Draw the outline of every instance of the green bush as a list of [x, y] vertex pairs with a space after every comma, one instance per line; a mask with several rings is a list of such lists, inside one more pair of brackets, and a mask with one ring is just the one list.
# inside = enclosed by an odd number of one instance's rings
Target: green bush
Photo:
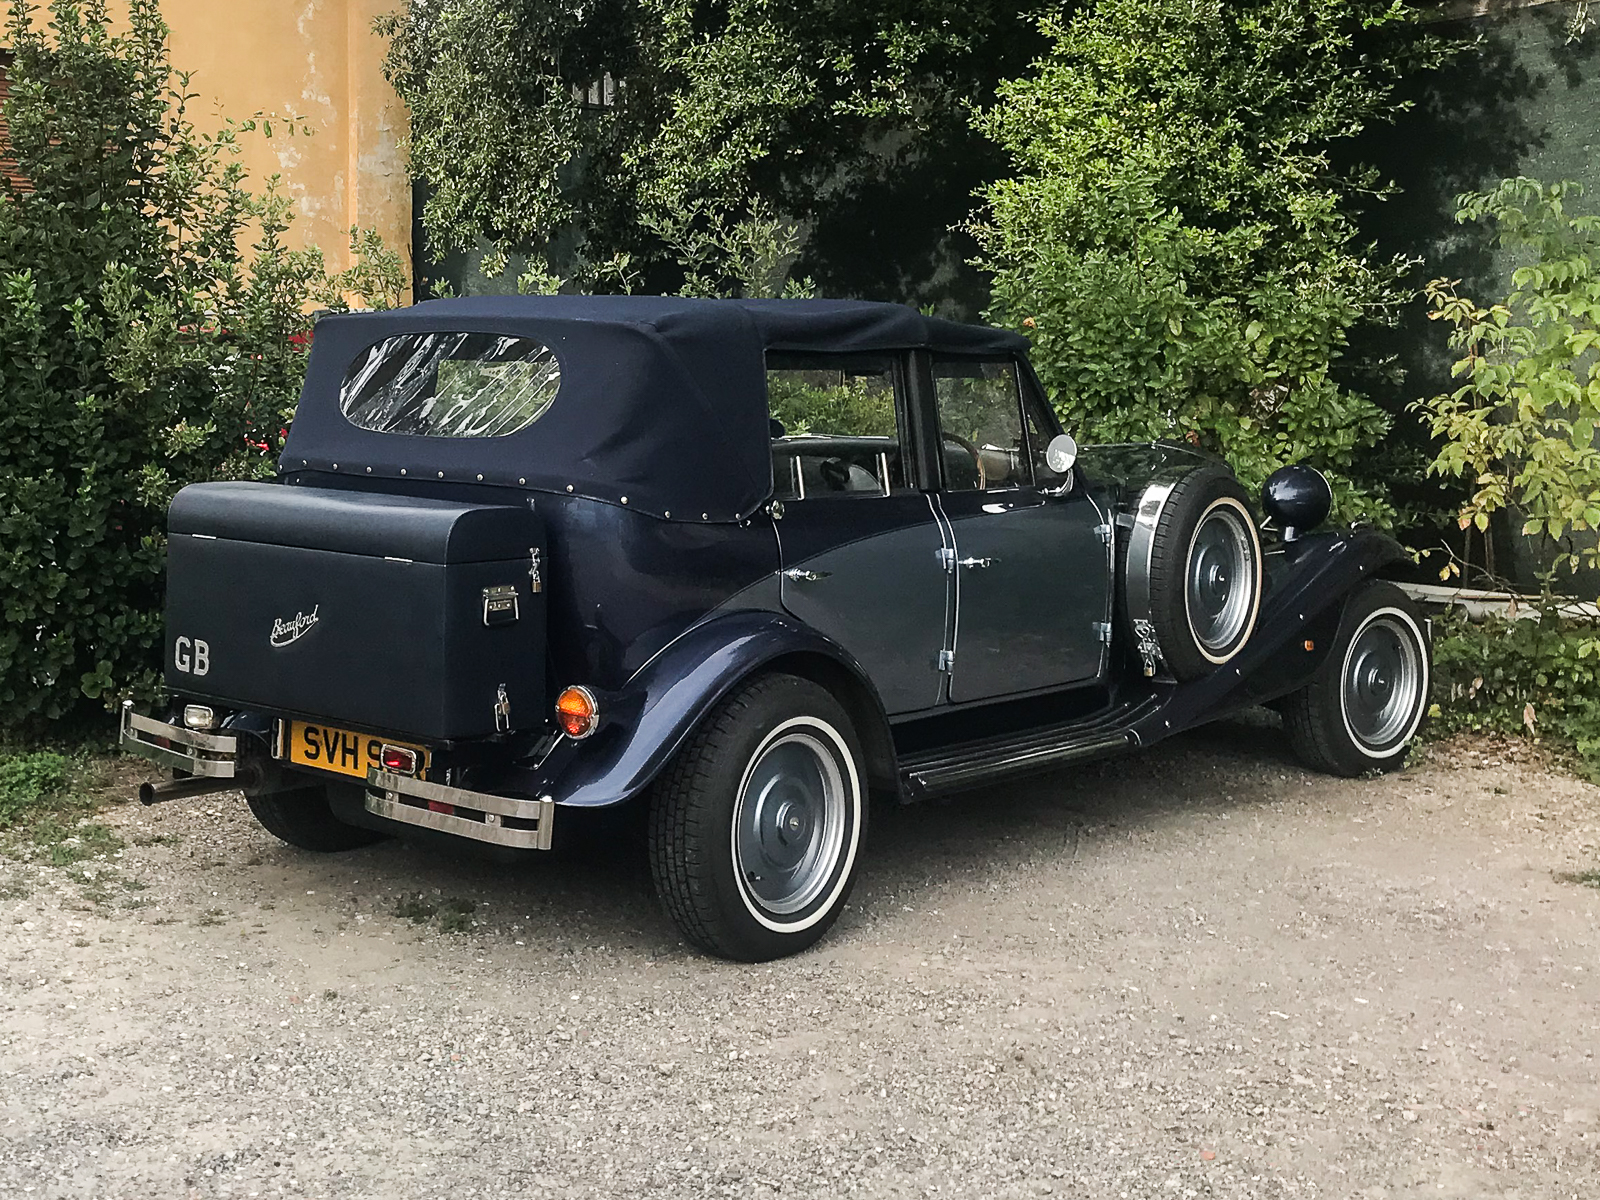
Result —
[[543, 0], [437, 0], [393, 7], [375, 26], [390, 42], [385, 74], [409, 108], [411, 171], [427, 185], [421, 220], [434, 256], [492, 245], [483, 272], [495, 276], [513, 248], [532, 255], [535, 279], [551, 270], [588, 290], [626, 290], [642, 272], [650, 289], [712, 294], [744, 289], [764, 227], [779, 213], [787, 224], [807, 225], [884, 160], [907, 166], [965, 127], [969, 97], [987, 94], [997, 73], [1019, 68], [1035, 39], [1026, 6], [970, 0], [840, 4], [766, 0], [711, 6], [695, 0], [654, 0], [650, 3], [553, 4]]
[[1463, 353], [1452, 373], [1464, 383], [1454, 392], [1417, 403], [1442, 443], [1431, 471], [1470, 480], [1476, 489], [1460, 511], [1460, 527], [1486, 531], [1493, 513], [1512, 506], [1521, 512], [1523, 535], [1537, 535], [1555, 546], [1554, 567], [1600, 566], [1600, 446], [1600, 215], [1572, 215], [1565, 202], [1582, 191], [1572, 182], [1547, 185], [1521, 176], [1458, 199], [1458, 221], [1492, 221], [1496, 242], [1521, 262], [1512, 275], [1513, 291], [1505, 301], [1487, 308], [1455, 293], [1456, 281], [1437, 279], [1427, 286], [1435, 317], [1452, 325], [1450, 345]]
[[1029, 75], [1002, 85], [997, 103], [977, 114], [978, 128], [1008, 153], [1011, 175], [983, 190], [984, 208], [970, 226], [995, 281], [991, 319], [1030, 335], [1035, 365], [1071, 430], [1087, 442], [1182, 437], [1226, 456], [1249, 487], [1286, 462], [1307, 461], [1328, 473], [1344, 515], [1382, 515], [1387, 505], [1372, 460], [1390, 419], [1370, 398], [1343, 385], [1334, 371], [1353, 325], [1389, 316], [1409, 294], [1400, 284], [1407, 262], [1375, 260], [1357, 240], [1354, 204], [1380, 185], [1369, 172], [1332, 166], [1329, 150], [1396, 110], [1392, 85], [1402, 71], [1429, 64], [1443, 51], [1430, 41], [1400, 36], [1407, 14], [1391, 0], [1251, 0], [1099, 0], [1065, 19], [1044, 22], [1052, 47]]
[[69, 762], [62, 754], [46, 750], [0, 757], [0, 830], [7, 830], [53, 807], [69, 786]]
[[1540, 737], [1576, 751], [1589, 778], [1600, 783], [1600, 629], [1590, 625], [1563, 622], [1549, 609], [1537, 620], [1492, 620], [1474, 624], [1454, 616], [1436, 625], [1434, 729], [1442, 732], [1485, 731]]
[[228, 125], [216, 134], [198, 133], [188, 115], [187, 76], [173, 76], [166, 55], [166, 31], [155, 0], [132, 0], [116, 33], [104, 0], [52, 0], [45, 28], [28, 0], [11, 0], [8, 40], [14, 53], [7, 113], [14, 155], [33, 189], [0, 191], [0, 666], [0, 724], [26, 733], [48, 722], [87, 717], [94, 701], [152, 688], [160, 638], [165, 508], [184, 483], [216, 477], [256, 477], [270, 472], [302, 379], [308, 301], [340, 306], [349, 292], [392, 303], [400, 285], [398, 261], [369, 235], [351, 238], [367, 256], [352, 273], [329, 276], [319, 253], [285, 248], [290, 203], [271, 185], [259, 196], [248, 191], [237, 155], [242, 134], [272, 131], [266, 117]]

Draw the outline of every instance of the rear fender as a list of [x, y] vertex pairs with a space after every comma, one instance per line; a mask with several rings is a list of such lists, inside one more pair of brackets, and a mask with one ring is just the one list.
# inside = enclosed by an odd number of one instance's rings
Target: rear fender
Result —
[[643, 791], [683, 744], [703, 717], [742, 680], [764, 669], [781, 670], [815, 679], [831, 690], [850, 713], [868, 761], [868, 774], [876, 781], [894, 778], [892, 745], [881, 701], [859, 663], [842, 647], [786, 615], [767, 611], [742, 611], [714, 618], [690, 629], [646, 663], [621, 690], [598, 696], [603, 725], [584, 741], [561, 738], [536, 770], [516, 772], [512, 784], [519, 793], [552, 795], [563, 806], [595, 807], [622, 803]]
[[1393, 538], [1368, 530], [1310, 534], [1283, 547], [1284, 561], [1272, 574], [1272, 588], [1265, 598], [1255, 634], [1233, 660], [1207, 675], [1174, 688], [1167, 702], [1133, 729], [1141, 744], [1148, 744], [1179, 731], [1282, 696], [1303, 686], [1322, 664], [1335, 641], [1349, 596], [1364, 580], [1379, 576], [1386, 566], [1406, 559], [1406, 552]]

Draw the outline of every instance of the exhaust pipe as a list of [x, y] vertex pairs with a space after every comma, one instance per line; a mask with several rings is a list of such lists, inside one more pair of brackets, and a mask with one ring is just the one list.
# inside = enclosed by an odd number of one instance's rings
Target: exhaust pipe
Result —
[[242, 766], [233, 778], [219, 778], [196, 776], [184, 777], [156, 784], [144, 783], [139, 786], [139, 800], [142, 805], [149, 806], [162, 802], [254, 787], [259, 780], [261, 770], [252, 764]]

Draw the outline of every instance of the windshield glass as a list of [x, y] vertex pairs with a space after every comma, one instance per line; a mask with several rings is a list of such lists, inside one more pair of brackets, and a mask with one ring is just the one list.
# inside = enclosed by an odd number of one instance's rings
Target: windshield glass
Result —
[[353, 425], [377, 432], [452, 438], [505, 437], [528, 427], [548, 409], [560, 388], [560, 367], [550, 348], [535, 340], [479, 333], [437, 332], [390, 337], [366, 349], [352, 364], [341, 385], [340, 410]]

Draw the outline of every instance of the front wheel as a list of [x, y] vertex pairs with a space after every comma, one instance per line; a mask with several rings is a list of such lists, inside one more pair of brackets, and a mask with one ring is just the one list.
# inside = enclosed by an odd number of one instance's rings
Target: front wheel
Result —
[[716, 706], [652, 786], [649, 847], [653, 878], [664, 907], [688, 940], [709, 953], [740, 961], [765, 961], [801, 951], [819, 940], [840, 915], [853, 885], [867, 817], [861, 751], [846, 712], [824, 687], [796, 676], [773, 674], [743, 684]]
[[1398, 770], [1426, 712], [1431, 681], [1431, 647], [1420, 613], [1407, 595], [1392, 583], [1373, 580], [1352, 594], [1348, 602], [1337, 639], [1323, 665], [1304, 688], [1284, 698], [1280, 709], [1296, 753], [1309, 767], [1332, 775], [1355, 776], [1370, 771]]

